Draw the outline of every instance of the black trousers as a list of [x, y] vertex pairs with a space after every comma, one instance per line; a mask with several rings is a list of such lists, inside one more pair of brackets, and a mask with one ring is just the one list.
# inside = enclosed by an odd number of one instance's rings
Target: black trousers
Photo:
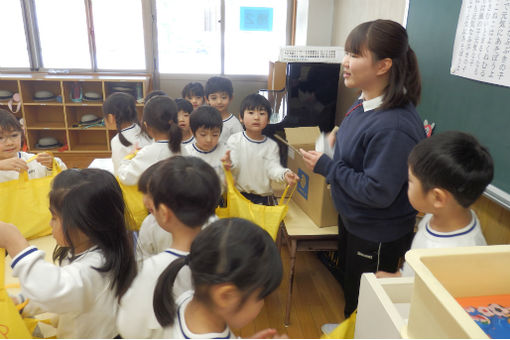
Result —
[[383, 243], [374, 242], [360, 238], [347, 231], [339, 215], [338, 227], [339, 225], [339, 250], [338, 248], [340, 279], [344, 290], [345, 302], [344, 314], [347, 319], [357, 307], [361, 275], [366, 272], [376, 272], [380, 270], [390, 272], [396, 272], [399, 266], [400, 260], [409, 249], [414, 235], [411, 228], [410, 233], [394, 241]]
[[263, 196], [251, 193], [241, 192], [241, 194], [253, 203], [256, 204], [264, 205], [268, 206], [272, 206], [276, 205], [276, 200], [274, 196], [273, 195], [267, 196]]

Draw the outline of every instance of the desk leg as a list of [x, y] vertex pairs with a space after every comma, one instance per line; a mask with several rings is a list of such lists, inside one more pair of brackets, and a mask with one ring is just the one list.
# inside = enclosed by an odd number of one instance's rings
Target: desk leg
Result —
[[295, 270], [295, 266], [297, 247], [297, 242], [295, 239], [291, 239], [290, 242], [290, 258], [289, 281], [288, 285], [289, 284], [287, 301], [286, 310], [285, 321], [284, 319], [285, 326], [288, 326], [290, 321], [290, 311], [292, 295], [293, 287], [294, 274]]

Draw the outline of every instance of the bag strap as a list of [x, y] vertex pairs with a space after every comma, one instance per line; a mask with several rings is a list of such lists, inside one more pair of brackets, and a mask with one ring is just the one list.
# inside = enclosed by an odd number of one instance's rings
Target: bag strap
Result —
[[[60, 166], [56, 160], [54, 156], [53, 158], [52, 167], [52, 171], [57, 171], [57, 173], [60, 173], [62, 170]], [[19, 176], [19, 181], [24, 182], [28, 181], [29, 180], [27, 171], [23, 171]], [[37, 155], [35, 155], [31, 157], [25, 162], [29, 163], [33, 161], [37, 158]]]
[[287, 185], [279, 201], [278, 205], [288, 205], [288, 204], [294, 193], [297, 187], [297, 184], [292, 187], [292, 191], [290, 193], [288, 197], [286, 197], [288, 191], [290, 187], [290, 185]]

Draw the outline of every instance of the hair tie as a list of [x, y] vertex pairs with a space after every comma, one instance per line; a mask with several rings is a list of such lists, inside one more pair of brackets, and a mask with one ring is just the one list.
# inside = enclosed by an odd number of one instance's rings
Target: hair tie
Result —
[[184, 264], [189, 266], [190, 258], [189, 254], [185, 256], [184, 259]]

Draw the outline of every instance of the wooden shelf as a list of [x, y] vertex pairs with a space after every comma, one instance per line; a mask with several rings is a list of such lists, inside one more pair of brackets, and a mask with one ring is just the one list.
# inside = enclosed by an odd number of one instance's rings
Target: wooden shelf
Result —
[[[144, 98], [151, 89], [151, 75], [120, 75], [95, 73], [91, 74], [58, 74], [36, 73], [23, 73], [19, 74], [0, 74], [0, 89], [21, 94], [21, 110], [15, 116], [24, 119], [27, 132], [26, 140], [30, 152], [57, 151], [63, 147], [48, 149], [37, 148], [37, 143], [40, 138], [47, 137], [54, 137], [63, 145], [67, 146], [67, 150], [59, 152], [64, 160], [69, 158], [73, 164], [83, 165], [99, 153], [103, 156], [108, 156], [110, 152], [110, 139], [118, 132], [99, 126], [85, 128], [76, 126], [85, 114], [93, 114], [99, 118], [103, 117], [102, 108], [104, 99], [115, 91], [115, 87], [122, 87], [126, 89], [138, 99]], [[34, 101], [34, 94], [39, 91], [49, 91], [59, 98], [55, 100], [47, 101]], [[83, 98], [86, 92], [94, 92], [101, 96], [101, 101], [88, 101]], [[83, 95], [81, 103], [72, 101], [71, 93]], [[143, 103], [137, 103], [136, 107], [139, 118], [143, 115]], [[8, 100], [0, 100], [0, 107], [7, 108]]]

